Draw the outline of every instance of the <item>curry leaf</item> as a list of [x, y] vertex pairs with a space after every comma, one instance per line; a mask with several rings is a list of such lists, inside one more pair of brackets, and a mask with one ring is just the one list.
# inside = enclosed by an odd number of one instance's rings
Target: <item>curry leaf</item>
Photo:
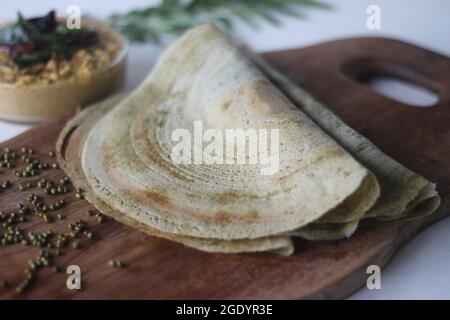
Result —
[[295, 18], [304, 18], [301, 9], [309, 7], [321, 9], [330, 9], [329, 5], [318, 0], [201, 0], [192, 0], [188, 1], [174, 0], [163, 0], [159, 5], [131, 11], [124, 14], [116, 14], [109, 17], [109, 22], [124, 33], [133, 42], [159, 42], [165, 35], [178, 35], [191, 27], [207, 22], [214, 22], [229, 32], [237, 21], [245, 22], [255, 29], [259, 26], [259, 22], [266, 22], [276, 25], [280, 24], [280, 16], [287, 16]]

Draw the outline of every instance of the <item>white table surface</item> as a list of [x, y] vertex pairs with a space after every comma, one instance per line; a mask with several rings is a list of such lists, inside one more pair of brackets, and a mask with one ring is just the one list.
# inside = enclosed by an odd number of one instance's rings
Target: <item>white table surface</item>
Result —
[[[446, 0], [340, 0], [324, 0], [334, 5], [334, 11], [323, 11], [307, 10], [307, 21], [285, 18], [282, 26], [278, 28], [266, 25], [257, 32], [239, 24], [235, 34], [257, 52], [294, 47], [299, 47], [338, 38], [361, 36], [387, 36], [411, 42], [450, 57], [450, 1]], [[361, 289], [350, 298], [357, 299], [450, 299], [450, 219], [448, 218], [427, 229], [408, 243], [382, 272], [382, 290]], [[93, 14], [98, 17], [104, 17], [113, 12], [118, 12], [158, 1], [146, 0], [109, 1], [103, 0], [42, 0], [36, 1], [22, 0], [0, 1], [0, 21], [14, 19], [17, 11], [21, 10], [26, 16], [31, 15], [42, 14], [53, 8], [64, 14], [68, 5], [77, 4], [82, 10], [83, 14]], [[131, 89], [139, 83], [151, 68], [161, 48], [150, 45], [131, 46], [127, 79], [127, 87]], [[366, 11], [367, 7], [373, 4], [381, 7], [381, 30], [369, 30], [366, 25], [367, 16]], [[0, 141], [5, 140], [29, 128], [29, 125], [16, 124], [0, 121]], [[387, 90], [398, 90], [390, 86]]]

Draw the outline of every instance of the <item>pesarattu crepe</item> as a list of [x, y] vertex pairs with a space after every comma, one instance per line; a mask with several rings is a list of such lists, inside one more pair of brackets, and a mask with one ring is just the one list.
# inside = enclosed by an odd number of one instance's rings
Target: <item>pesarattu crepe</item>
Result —
[[[271, 251], [287, 255], [293, 252], [291, 237], [297, 236], [312, 240], [335, 239], [351, 236], [363, 218], [393, 219], [419, 216], [430, 213], [437, 207], [439, 200], [432, 183], [408, 170], [386, 156], [369, 142], [346, 126], [334, 115], [261, 61], [255, 63], [238, 49], [213, 25], [204, 25], [187, 32], [163, 54], [152, 72], [137, 90], [125, 97], [116, 97], [80, 113], [63, 130], [57, 144], [59, 160], [75, 185], [83, 189], [87, 199], [105, 214], [148, 233], [206, 251], [217, 252], [246, 252]], [[279, 130], [278, 170], [269, 175], [261, 174], [262, 164], [216, 163], [181, 163], [173, 159], [174, 142], [172, 133], [181, 128], [193, 133], [196, 121], [200, 121], [204, 129], [212, 129], [223, 132], [229, 129]], [[199, 141], [192, 149], [194, 159], [209, 141]], [[376, 201], [380, 198], [379, 173], [381, 178], [381, 205]], [[367, 156], [359, 150], [373, 150]], [[381, 160], [370, 162], [374, 157]]]

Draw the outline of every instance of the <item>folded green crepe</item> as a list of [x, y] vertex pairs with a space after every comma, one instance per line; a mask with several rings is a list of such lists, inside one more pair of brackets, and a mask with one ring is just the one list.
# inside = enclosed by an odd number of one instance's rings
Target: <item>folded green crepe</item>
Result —
[[[439, 198], [432, 183], [405, 168], [384, 154], [366, 139], [347, 126], [332, 113], [257, 57], [241, 52], [213, 25], [208, 24], [192, 29], [173, 44], [160, 58], [155, 68], [139, 88], [126, 97], [116, 97], [82, 112], [69, 122], [61, 134], [57, 144], [59, 160], [75, 184], [85, 190], [86, 198], [105, 214], [150, 234], [209, 252], [248, 252], [271, 251], [287, 255], [293, 252], [292, 237], [298, 236], [310, 240], [331, 240], [351, 236], [362, 219], [388, 220], [419, 217], [433, 212], [439, 204]], [[202, 121], [205, 127], [223, 130], [230, 128], [278, 129], [280, 133], [279, 170], [271, 175], [259, 175], [260, 166], [245, 164], [176, 164], [170, 156], [174, 146], [170, 133], [179, 128], [192, 128], [193, 121]]]

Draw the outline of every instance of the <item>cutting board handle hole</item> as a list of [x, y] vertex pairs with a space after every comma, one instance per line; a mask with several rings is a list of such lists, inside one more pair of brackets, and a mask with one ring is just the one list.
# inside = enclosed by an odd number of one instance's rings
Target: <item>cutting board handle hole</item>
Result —
[[433, 107], [439, 102], [439, 96], [433, 92], [425, 88], [404, 80], [390, 76], [379, 75], [375, 75], [367, 78], [362, 82], [364, 84], [376, 92], [395, 101], [414, 107]]
[[343, 66], [343, 72], [353, 80], [366, 86], [381, 95], [407, 106], [424, 108], [436, 106], [440, 99], [439, 94], [435, 93], [438, 91], [434, 86], [434, 82], [430, 78], [410, 67], [389, 61], [364, 58], [351, 61]]

